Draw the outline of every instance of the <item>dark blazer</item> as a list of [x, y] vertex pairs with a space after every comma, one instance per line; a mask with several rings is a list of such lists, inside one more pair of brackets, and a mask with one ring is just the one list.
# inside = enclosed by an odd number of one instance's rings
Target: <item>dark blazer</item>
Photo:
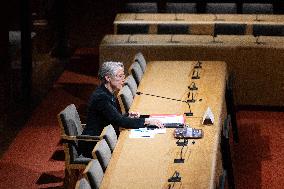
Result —
[[[93, 93], [90, 98], [88, 109], [87, 121], [86, 126], [82, 134], [86, 135], [99, 136], [101, 133], [104, 127], [110, 124], [114, 127], [118, 135], [119, 127], [128, 128], [139, 128], [144, 127], [145, 118], [130, 118], [125, 115], [122, 115], [120, 111], [118, 106], [116, 97], [102, 84]], [[95, 144], [91, 142], [79, 142], [79, 147], [84, 156], [91, 157], [91, 153]]]

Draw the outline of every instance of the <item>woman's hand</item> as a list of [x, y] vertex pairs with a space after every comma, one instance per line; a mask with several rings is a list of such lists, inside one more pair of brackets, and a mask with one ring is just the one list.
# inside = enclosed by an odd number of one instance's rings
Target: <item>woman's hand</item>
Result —
[[129, 112], [128, 114], [130, 115], [127, 115], [131, 118], [139, 118], [140, 117], [140, 113], [138, 112]]
[[162, 122], [160, 120], [156, 119], [152, 119], [146, 118], [145, 121], [145, 125], [154, 125], [158, 127], [159, 128], [164, 128], [164, 126]]

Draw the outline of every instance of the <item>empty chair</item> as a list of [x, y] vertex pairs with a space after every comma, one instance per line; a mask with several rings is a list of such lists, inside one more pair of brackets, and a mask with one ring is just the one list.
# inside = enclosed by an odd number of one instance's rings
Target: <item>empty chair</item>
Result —
[[125, 6], [125, 11], [128, 13], [157, 13], [158, 11], [157, 3], [153, 3], [149, 2], [147, 3], [127, 3]]
[[115, 130], [112, 125], [109, 125], [105, 127], [104, 128], [102, 132], [102, 136], [106, 141], [109, 146], [109, 147], [111, 151], [112, 152], [113, 152], [117, 143], [117, 135], [115, 131]]
[[86, 178], [81, 178], [81, 179], [77, 181], [75, 188], [76, 189], [93, 189], [90, 184]]
[[232, 125], [233, 139], [236, 144], [237, 143], [239, 142], [239, 138], [238, 131], [236, 115], [234, 95], [233, 88], [234, 79], [234, 75], [231, 73], [229, 75], [226, 87], [225, 93], [225, 97], [227, 110], [227, 114], [230, 115], [231, 127]]
[[206, 13], [221, 14], [236, 14], [237, 12], [237, 4], [235, 3], [207, 3], [206, 6]]
[[96, 145], [93, 151], [92, 152], [93, 157], [97, 159], [98, 159], [103, 170], [105, 172], [106, 169], [108, 165], [111, 158], [111, 151], [105, 139], [101, 139]]
[[166, 12], [169, 13], [195, 13], [197, 12], [196, 3], [166, 3]]
[[188, 25], [184, 24], [158, 24], [158, 34], [188, 34]]
[[137, 86], [139, 86], [139, 84], [143, 76], [143, 72], [141, 67], [138, 62], [135, 62], [130, 66], [129, 73], [132, 74], [136, 82]]
[[133, 100], [133, 96], [131, 91], [129, 87], [126, 84], [120, 91], [118, 95], [118, 101], [119, 101], [122, 113], [128, 113], [129, 110], [131, 105], [132, 105]]
[[139, 51], [136, 55], [135, 53], [134, 62], [138, 62], [142, 69], [143, 73], [145, 72], [147, 64], [145, 59], [142, 53], [140, 52]]
[[245, 14], [273, 14], [273, 5], [268, 3], [264, 4], [260, 3], [243, 3], [242, 12]]
[[260, 24], [257, 24], [253, 25], [253, 35], [256, 36], [284, 36], [284, 25], [272, 25]]
[[219, 23], [215, 24], [215, 26], [214, 31], [216, 35], [244, 35], [246, 30], [246, 24], [238, 24], [222, 23]]
[[133, 98], [136, 94], [137, 90], [137, 84], [132, 74], [130, 74], [125, 80], [124, 84], [128, 86], [130, 88]]
[[119, 34], [147, 34], [149, 30], [149, 25], [145, 24], [119, 24], [117, 25], [117, 29], [116, 33]]
[[87, 178], [92, 189], [99, 189], [100, 186], [103, 178], [104, 174], [103, 170], [98, 160], [96, 159], [94, 159], [90, 161], [83, 173], [86, 178], [87, 176]]

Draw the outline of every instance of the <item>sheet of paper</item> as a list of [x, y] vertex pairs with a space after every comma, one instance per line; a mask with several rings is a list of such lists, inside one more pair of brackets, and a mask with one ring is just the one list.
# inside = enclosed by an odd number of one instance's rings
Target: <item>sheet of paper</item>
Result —
[[147, 128], [140, 128], [138, 129], [131, 129], [129, 136], [129, 138], [154, 138], [154, 137], [156, 133], [155, 134], [154, 130], [147, 130]]
[[183, 115], [169, 114], [164, 114], [158, 115], [158, 114], [156, 115], [150, 115], [149, 119], [156, 119], [160, 120], [163, 124], [166, 123], [179, 123], [184, 124], [185, 120], [185, 119]]

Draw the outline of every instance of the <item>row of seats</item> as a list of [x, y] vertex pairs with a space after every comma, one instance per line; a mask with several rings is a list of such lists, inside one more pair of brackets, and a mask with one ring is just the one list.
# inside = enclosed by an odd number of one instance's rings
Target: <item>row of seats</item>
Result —
[[[251, 34], [255, 36], [284, 36], [284, 25], [276, 24], [278, 25], [255, 24], [252, 28], [252, 33], [247, 32], [247, 25], [245, 24], [223, 23], [218, 23], [214, 24], [214, 29], [212, 33], [207, 33], [207, 35], [240, 35]], [[157, 34], [199, 34], [197, 33], [191, 33], [191, 26], [187, 24], [157, 24]], [[150, 25], [146, 24], [118, 24], [117, 27], [117, 34], [148, 34]], [[203, 29], [202, 34], [205, 34]]]
[[[117, 141], [117, 136], [115, 131], [112, 125], [109, 125], [104, 128], [100, 136], [96, 136], [82, 135], [82, 133], [84, 126], [81, 122], [78, 112], [74, 104], [70, 104], [63, 110], [58, 114], [58, 120], [61, 127], [61, 132], [62, 140], [64, 145], [65, 159], [65, 167], [68, 173], [72, 176], [74, 170], [81, 170], [87, 167], [86, 172], [87, 176], [91, 171], [90, 175], [94, 174], [97, 178], [91, 178], [95, 181], [90, 181], [94, 186], [98, 186], [102, 179], [102, 171], [105, 171], [111, 158], [112, 153], [115, 148]], [[84, 141], [93, 142], [97, 142], [97, 143], [92, 153], [93, 159], [91, 158], [84, 157], [80, 152], [78, 144], [79, 140]], [[100, 168], [97, 164], [94, 159], [99, 162]], [[91, 187], [94, 188], [99, 188], [97, 187]], [[98, 170], [98, 172], [93, 172], [96, 171]]]
[[226, 14], [283, 14], [283, 7], [280, 7], [284, 4], [262, 3], [203, 3], [174, 3], [170, 2], [166, 3], [164, 7], [160, 8], [156, 2], [148, 2], [146, 3], [126, 3], [124, 12], [133, 13], [156, 13], [160, 12], [173, 13], [203, 13]]
[[118, 95], [119, 98], [118, 98], [121, 105], [121, 108], [123, 113], [127, 113], [128, 112], [133, 101], [135, 94], [136, 96], [137, 89], [141, 80], [146, 69], [147, 64], [145, 59], [142, 53], [140, 52], [135, 55], [133, 64], [130, 66], [129, 70], [129, 74], [125, 81], [125, 85], [124, 86], [120, 91]]

